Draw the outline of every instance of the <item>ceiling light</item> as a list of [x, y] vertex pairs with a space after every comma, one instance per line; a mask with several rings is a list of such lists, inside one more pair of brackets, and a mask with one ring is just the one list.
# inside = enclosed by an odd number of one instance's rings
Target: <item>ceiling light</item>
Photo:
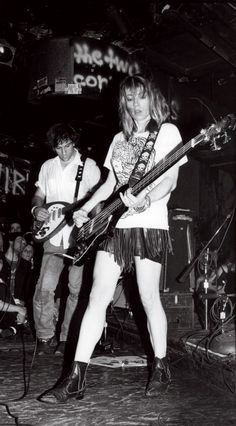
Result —
[[8, 66], [12, 66], [13, 58], [14, 60], [15, 50], [16, 50], [15, 47], [11, 46], [6, 40], [2, 39], [0, 39], [0, 64], [6, 65]]

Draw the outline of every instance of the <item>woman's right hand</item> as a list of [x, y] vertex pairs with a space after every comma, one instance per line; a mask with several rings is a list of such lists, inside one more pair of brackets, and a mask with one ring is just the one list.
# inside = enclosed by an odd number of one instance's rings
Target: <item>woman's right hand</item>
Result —
[[77, 227], [80, 228], [82, 227], [84, 223], [86, 223], [89, 219], [87, 211], [83, 209], [79, 209], [78, 211], [74, 212], [73, 217], [74, 222]]

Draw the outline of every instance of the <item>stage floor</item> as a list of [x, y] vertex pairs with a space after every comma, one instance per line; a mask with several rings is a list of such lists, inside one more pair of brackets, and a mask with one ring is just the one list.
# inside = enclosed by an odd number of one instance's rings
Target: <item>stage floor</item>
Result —
[[[84, 399], [80, 401], [73, 400], [63, 405], [51, 405], [40, 402], [36, 399], [40, 394], [55, 383], [61, 372], [63, 359], [54, 355], [38, 356], [34, 354], [35, 344], [32, 336], [25, 336], [23, 343], [20, 336], [0, 340], [0, 377], [1, 381], [0, 414], [0, 425], [65, 426], [90, 426], [94, 425], [125, 426], [161, 426], [165, 425], [182, 426], [224, 426], [236, 424], [236, 389], [235, 385], [236, 369], [234, 356], [221, 357], [216, 354], [206, 354], [203, 349], [199, 350], [198, 346], [207, 338], [203, 330], [169, 330], [168, 347], [172, 376], [172, 383], [167, 394], [151, 399], [144, 397], [144, 391], [148, 375], [147, 371], [148, 351], [135, 330], [132, 317], [121, 323], [123, 311], [114, 319], [108, 318], [107, 332], [97, 347], [88, 370], [87, 389]], [[67, 353], [73, 352], [68, 345]], [[114, 325], [119, 319], [118, 326]]]

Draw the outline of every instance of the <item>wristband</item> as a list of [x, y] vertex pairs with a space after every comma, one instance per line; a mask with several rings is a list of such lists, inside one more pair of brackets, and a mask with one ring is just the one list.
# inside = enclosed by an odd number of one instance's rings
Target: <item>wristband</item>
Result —
[[134, 207], [134, 209], [137, 213], [141, 213], [143, 212], [150, 207], [151, 203], [151, 199], [149, 195], [146, 195], [144, 200], [145, 200], [144, 204], [141, 206]]
[[31, 214], [35, 217], [34, 213], [36, 208], [41, 207], [39, 206], [33, 206], [31, 210]]
[[149, 195], [147, 193], [145, 197], [146, 203], [146, 208], [149, 208], [151, 205], [151, 199]]

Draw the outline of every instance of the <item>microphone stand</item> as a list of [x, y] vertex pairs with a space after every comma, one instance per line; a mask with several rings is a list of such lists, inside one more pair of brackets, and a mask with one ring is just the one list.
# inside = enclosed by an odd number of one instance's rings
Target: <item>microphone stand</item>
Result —
[[[205, 263], [204, 270], [204, 274], [205, 276], [203, 284], [204, 290], [204, 296], [205, 294], [204, 300], [205, 298], [204, 302], [205, 322], [205, 330], [208, 330], [208, 295], [209, 281], [207, 277], [207, 263]], [[208, 260], [209, 252], [209, 248], [206, 249], [207, 257], [207, 262]]]
[[[208, 248], [210, 244], [223, 227], [229, 218], [231, 218], [232, 213], [231, 213], [226, 216], [226, 217], [222, 223], [218, 228], [213, 235], [205, 245], [198, 255], [196, 255], [192, 260], [176, 278], [179, 283], [184, 283], [196, 263], [201, 257], [203, 254]], [[205, 295], [204, 299], [205, 305], [205, 330], [209, 329], [208, 328], [208, 300], [207, 296], [209, 284], [206, 274], [205, 273], [204, 285], [204, 289]]]

